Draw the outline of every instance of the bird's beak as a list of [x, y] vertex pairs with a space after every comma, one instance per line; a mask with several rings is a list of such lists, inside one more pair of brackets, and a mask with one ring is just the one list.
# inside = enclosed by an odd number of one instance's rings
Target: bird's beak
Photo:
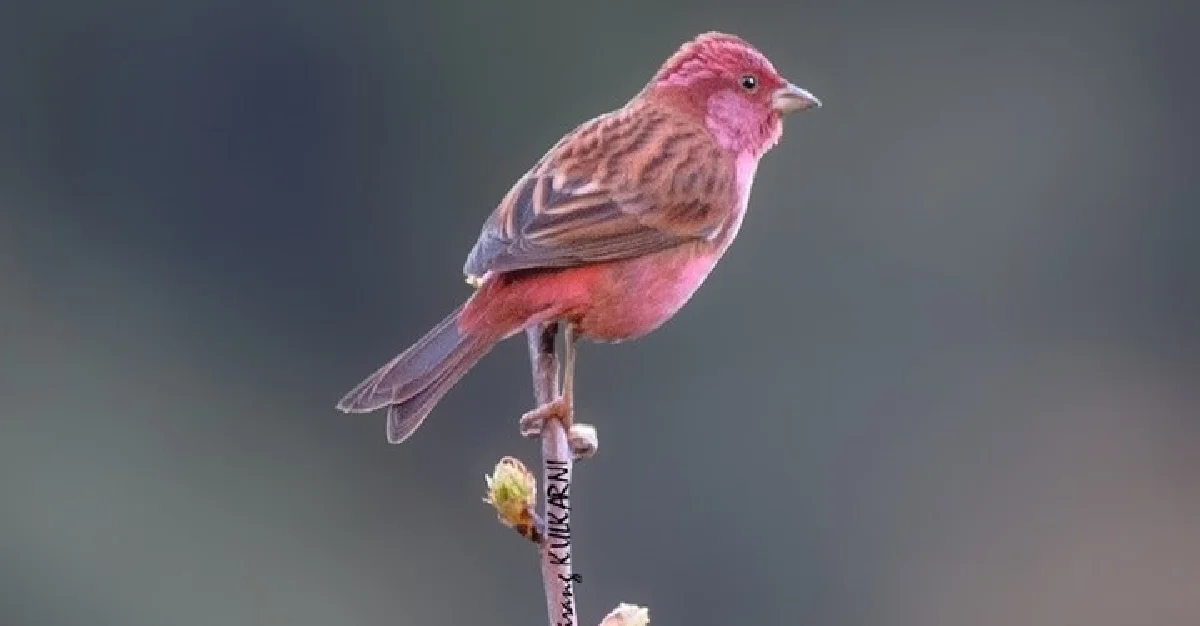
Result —
[[774, 110], [782, 114], [786, 114], [821, 107], [821, 101], [811, 93], [789, 82], [787, 85], [774, 91], [772, 95], [772, 106]]

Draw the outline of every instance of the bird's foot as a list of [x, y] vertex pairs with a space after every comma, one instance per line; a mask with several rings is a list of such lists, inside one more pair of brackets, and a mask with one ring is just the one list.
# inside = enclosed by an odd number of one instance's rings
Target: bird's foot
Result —
[[524, 414], [520, 419], [519, 426], [522, 436], [532, 439], [539, 438], [548, 420], [558, 420], [564, 425], [573, 454], [576, 459], [585, 458], [594, 455], [598, 447], [598, 440], [596, 429], [589, 424], [573, 423], [573, 409], [564, 398], [559, 398], [551, 402], [538, 407]]
[[520, 419], [520, 431], [524, 437], [533, 439], [541, 436], [544, 427], [548, 420], [559, 420], [568, 430], [573, 422], [572, 408], [565, 398], [561, 397], [553, 401], [542, 405], [524, 414]]

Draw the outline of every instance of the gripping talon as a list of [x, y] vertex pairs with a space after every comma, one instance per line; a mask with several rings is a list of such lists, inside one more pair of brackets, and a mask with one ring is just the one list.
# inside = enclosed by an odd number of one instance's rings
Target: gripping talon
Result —
[[522, 436], [529, 439], [536, 439], [540, 437], [545, 423], [545, 417], [535, 409], [522, 415], [519, 422], [519, 429]]
[[563, 423], [569, 432], [571, 425], [571, 410], [568, 404], [562, 397], [552, 402], [538, 407], [522, 415], [519, 422], [519, 426], [522, 436], [533, 439], [540, 437], [546, 421], [552, 419], [556, 419]]

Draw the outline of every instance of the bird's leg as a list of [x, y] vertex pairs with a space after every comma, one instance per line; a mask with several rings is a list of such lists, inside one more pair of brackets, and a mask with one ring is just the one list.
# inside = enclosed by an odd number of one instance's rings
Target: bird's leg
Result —
[[[573, 401], [572, 402], [575, 354], [577, 335], [573, 324], [567, 323], [564, 334], [563, 376], [561, 386], [555, 384], [555, 392], [557, 396], [523, 415], [520, 421], [520, 428], [523, 435], [529, 438], [536, 438], [540, 436], [543, 426], [548, 419], [559, 419], [567, 430], [571, 428]], [[541, 349], [554, 350], [553, 340], [544, 344]]]
[[[567, 432], [574, 455], [578, 458], [591, 456], [595, 452], [597, 445], [595, 429], [587, 425], [574, 423], [574, 383], [577, 348], [579, 333], [575, 324], [567, 322], [564, 332], [563, 366], [561, 390], [554, 400], [547, 402], [523, 415], [520, 421], [520, 430], [525, 437], [536, 438], [541, 435], [542, 429], [547, 420], [554, 419], [560, 420]], [[553, 351], [553, 341], [543, 342], [543, 349], [548, 344], [549, 349]]]
[[546, 420], [556, 416], [563, 408], [562, 403], [558, 401], [560, 387], [556, 343], [559, 324], [555, 321], [527, 330], [529, 348], [533, 369], [535, 396], [538, 406], [521, 417], [519, 424], [521, 435], [531, 439], [540, 438]]
[[569, 429], [573, 418], [574, 406], [573, 394], [578, 336], [578, 331], [576, 325], [572, 323], [567, 323], [564, 332], [564, 343], [563, 372], [561, 398], [565, 404], [567, 415], [564, 425]]
[[569, 322], [564, 329], [564, 351], [563, 366], [562, 399], [566, 408], [566, 418], [564, 422], [572, 452], [576, 459], [590, 457], [595, 454], [598, 447], [598, 442], [595, 428], [587, 424], [575, 422], [574, 384], [577, 349], [579, 334], [578, 326]]

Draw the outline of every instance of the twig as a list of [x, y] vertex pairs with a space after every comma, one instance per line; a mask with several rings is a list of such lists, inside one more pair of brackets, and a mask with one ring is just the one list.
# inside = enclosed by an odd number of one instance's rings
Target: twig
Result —
[[[495, 508], [500, 521], [539, 547], [545, 598], [550, 626], [575, 626], [577, 613], [575, 586], [582, 578], [573, 573], [571, 560], [570, 489], [574, 459], [588, 457], [595, 453], [598, 443], [595, 429], [587, 424], [573, 423], [568, 433], [561, 418], [546, 418], [540, 425], [545, 491], [542, 498], [537, 498], [536, 478], [519, 460], [513, 457], [502, 458], [491, 475], [486, 476], [487, 494], [484, 500]], [[556, 350], [558, 324], [552, 323], [529, 329], [527, 335], [532, 367], [535, 399], [539, 408], [551, 404], [559, 395], [559, 366]], [[600, 626], [646, 626], [650, 616], [645, 608], [622, 603], [605, 617]], [[542, 514], [536, 510], [535, 499], [542, 500]]]
[[[540, 549], [542, 575], [549, 621], [552, 626], [575, 626], [577, 611], [574, 584], [580, 580], [573, 572], [571, 563], [570, 488], [573, 466], [573, 451], [563, 424], [559, 419], [547, 419], [543, 425], [541, 436], [545, 495], [543, 502], [542, 518], [545, 522], [545, 531]], [[549, 323], [528, 330], [527, 335], [531, 361], [535, 399], [539, 407], [548, 404], [557, 398], [559, 391], [559, 370], [556, 349], [558, 323]]]

